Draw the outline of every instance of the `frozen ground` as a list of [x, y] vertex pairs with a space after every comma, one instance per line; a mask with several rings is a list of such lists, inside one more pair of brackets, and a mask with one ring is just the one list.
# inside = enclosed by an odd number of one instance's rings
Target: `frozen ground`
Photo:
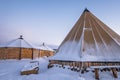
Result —
[[[48, 69], [47, 70], [48, 60], [45, 58], [41, 58], [36, 60], [39, 61], [40, 64], [39, 65], [40, 71], [39, 69], [39, 74], [24, 75], [20, 75], [20, 72], [25, 65], [26, 64], [27, 64], [32, 60], [1, 60], [0, 63], [0, 80], [95, 80], [94, 77], [94, 73], [92, 72], [88, 72], [84, 74], [82, 74], [82, 77], [86, 79], [82, 79], [79, 77], [79, 73], [77, 72], [72, 71], [68, 69], [58, 68], [60, 67], [55, 67]], [[119, 78], [115, 79], [112, 74], [111, 72], [103, 72], [101, 73], [100, 71], [100, 80], [120, 80], [120, 72], [119, 74], [118, 72]]]

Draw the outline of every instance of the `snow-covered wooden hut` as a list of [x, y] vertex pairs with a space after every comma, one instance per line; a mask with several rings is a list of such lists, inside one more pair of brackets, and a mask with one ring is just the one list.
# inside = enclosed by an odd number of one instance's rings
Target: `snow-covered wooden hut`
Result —
[[54, 50], [44, 43], [38, 47], [39, 51], [39, 57], [43, 57], [46, 56], [47, 57], [55, 55], [54, 54]]
[[50, 59], [51, 64], [61, 64], [65, 65], [66, 64], [72, 66], [81, 67], [86, 67], [98, 65], [107, 65], [105, 66], [112, 65], [120, 65], [120, 36], [101, 21], [87, 9], [85, 9], [81, 16], [71, 30], [63, 41], [59, 47], [59, 48], [55, 55], [52, 57]]
[[6, 43], [2, 45], [0, 45], [0, 59], [20, 59], [27, 58], [31, 59], [39, 57], [38, 56], [39, 50], [33, 47], [31, 44], [24, 40], [22, 36], [19, 37], [21, 38], [15, 39]]

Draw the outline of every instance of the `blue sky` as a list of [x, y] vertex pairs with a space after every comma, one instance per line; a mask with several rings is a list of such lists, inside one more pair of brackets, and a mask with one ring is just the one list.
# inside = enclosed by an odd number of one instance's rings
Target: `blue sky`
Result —
[[39, 44], [43, 42], [47, 43], [48, 44], [59, 45], [63, 40], [73, 26], [76, 22], [86, 7], [96, 16], [111, 28], [116, 32], [119, 34], [120, 34], [120, 0], [0, 0], [0, 41], [1, 43], [15, 39], [19, 37], [19, 35], [23, 35], [26, 40], [35, 44]]

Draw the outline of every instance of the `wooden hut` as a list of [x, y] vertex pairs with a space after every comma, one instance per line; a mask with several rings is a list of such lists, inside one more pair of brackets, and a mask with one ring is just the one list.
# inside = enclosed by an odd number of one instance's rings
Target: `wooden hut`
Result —
[[19, 37], [21, 38], [16, 39], [6, 43], [5, 44], [0, 46], [0, 59], [24, 59], [25, 58], [30, 59], [37, 58], [39, 53], [39, 50], [33, 47], [31, 44], [24, 40], [22, 36]]
[[78, 66], [84, 68], [92, 66], [113, 66], [120, 65], [120, 36], [111, 29], [101, 21], [95, 16], [87, 9], [85, 9], [81, 16], [71, 30], [61, 44], [58, 50], [54, 56], [50, 58], [50, 64], [62, 64], [66, 63], [73, 66], [73, 67]]
[[39, 51], [39, 57], [43, 57], [46, 56], [47, 57], [55, 55], [54, 54], [54, 50], [49, 47], [49, 46], [44, 43], [38, 47]]

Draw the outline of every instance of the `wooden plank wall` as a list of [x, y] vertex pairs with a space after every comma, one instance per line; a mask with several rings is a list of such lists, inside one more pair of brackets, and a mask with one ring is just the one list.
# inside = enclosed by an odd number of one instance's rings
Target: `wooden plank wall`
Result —
[[21, 51], [21, 59], [27, 58], [32, 59], [32, 49], [30, 48], [22, 48]]
[[[46, 57], [54, 55], [54, 52], [52, 51], [43, 50], [28, 48], [21, 48], [21, 53], [20, 53], [20, 48], [0, 48], [0, 59], [19, 59], [19, 55], [21, 54], [21, 58], [21, 59], [25, 58], [30, 59], [32, 59], [32, 54], [33, 52], [33, 59], [45, 56], [48, 56]], [[33, 50], [34, 51], [32, 51], [32, 50]]]
[[33, 59], [38, 58], [39, 58], [39, 49], [33, 49]]
[[54, 55], [54, 52], [53, 51], [41, 50], [40, 49], [39, 57], [42, 57], [47, 56], [48, 57]]
[[19, 54], [20, 48], [5, 48], [4, 53], [5, 51], [4, 55], [5, 54], [4, 58], [7, 59], [18, 59], [19, 58]]
[[4, 59], [5, 57], [5, 48], [0, 48], [0, 59]]

